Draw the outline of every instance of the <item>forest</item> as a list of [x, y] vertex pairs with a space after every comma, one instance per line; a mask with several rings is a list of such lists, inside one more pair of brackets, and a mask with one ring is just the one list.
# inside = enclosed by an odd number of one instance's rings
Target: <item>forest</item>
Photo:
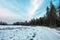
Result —
[[[30, 26], [28, 25], [35, 26], [45, 26], [56, 27], [60, 27], [60, 5], [56, 8], [52, 2], [51, 0], [50, 5], [50, 7], [47, 6], [46, 9], [46, 14], [42, 17], [34, 19], [35, 18], [31, 19], [28, 23], [27, 21], [23, 22], [16, 22], [11, 25], [25, 25]], [[0, 25], [7, 25], [9, 23], [1, 22], [0, 21]]]

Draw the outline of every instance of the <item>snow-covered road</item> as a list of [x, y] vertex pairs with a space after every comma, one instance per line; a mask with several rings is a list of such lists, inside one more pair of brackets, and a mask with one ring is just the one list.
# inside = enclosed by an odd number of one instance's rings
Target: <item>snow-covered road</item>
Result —
[[[60, 34], [56, 31], [58, 30], [47, 28], [48, 27], [44, 27], [40, 26], [42, 27], [36, 26], [38, 27], [25, 26], [0, 26], [0, 40], [60, 40]], [[6, 29], [7, 27], [7, 31]], [[9, 29], [8, 30], [8, 28], [9, 28]], [[14, 29], [11, 29], [12, 28]]]

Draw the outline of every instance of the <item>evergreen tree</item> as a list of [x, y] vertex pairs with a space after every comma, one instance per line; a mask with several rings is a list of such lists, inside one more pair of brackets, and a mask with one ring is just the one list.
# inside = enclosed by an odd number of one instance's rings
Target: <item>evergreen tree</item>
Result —
[[50, 10], [47, 6], [46, 10], [47, 12], [46, 13], [46, 17], [45, 24], [48, 25], [49, 25], [50, 21], [50, 15], [49, 10]]
[[60, 24], [60, 6], [59, 4], [58, 8], [57, 12], [58, 10], [58, 15], [59, 15], [57, 20], [56, 23], [59, 28]]
[[56, 9], [51, 0], [50, 5], [50, 10], [49, 14], [50, 18], [49, 16], [50, 24], [48, 25], [52, 25], [56, 26], [56, 19], [57, 17], [56, 13]]

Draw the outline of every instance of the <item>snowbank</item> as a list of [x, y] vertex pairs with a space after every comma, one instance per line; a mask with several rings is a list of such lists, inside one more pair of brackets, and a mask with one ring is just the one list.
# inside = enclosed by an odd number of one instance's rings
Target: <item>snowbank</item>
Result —
[[[55, 29], [48, 28], [46, 27], [42, 27], [36, 26], [38, 27], [25, 26], [3, 26], [5, 27], [0, 26], [0, 28], [4, 29], [2, 28], [6, 27], [5, 28], [9, 27], [12, 28], [12, 27], [16, 29], [11, 30], [7, 29], [9, 30], [0, 30], [0, 40], [60, 40], [60, 33], [59, 35]], [[17, 29], [17, 27], [18, 27], [18, 28]]]

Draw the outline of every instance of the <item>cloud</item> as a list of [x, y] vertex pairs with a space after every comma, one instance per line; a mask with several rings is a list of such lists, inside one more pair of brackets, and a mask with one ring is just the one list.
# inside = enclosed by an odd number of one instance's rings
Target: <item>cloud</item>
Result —
[[0, 22], [1, 20], [7, 22], [11, 21], [10, 22], [18, 21], [23, 18], [19, 15], [15, 14], [9, 10], [2, 7], [0, 7]]
[[32, 0], [32, 4], [29, 9], [28, 12], [28, 18], [29, 20], [32, 19], [32, 18], [36, 11], [42, 4], [44, 0], [39, 1], [41, 0]]
[[[39, 8], [41, 8], [39, 11], [43, 11], [41, 9], [45, 9], [40, 7], [42, 7], [42, 4], [45, 5], [44, 8], [47, 4], [46, 5], [43, 2], [45, 2], [45, 0], [30, 0], [30, 1], [27, 1], [27, 0], [20, 0], [18, 1], [18, 0], [0, 0], [0, 20], [6, 21], [6, 22], [8, 21], [9, 22], [10, 21], [10, 22], [21, 21], [22, 20], [22, 21], [28, 20], [28, 21], [34, 17], [35, 18], [35, 17], [40, 17], [40, 15], [43, 15], [43, 14], [38, 14], [38, 15], [36, 15], [36, 12], [39, 12], [37, 11]], [[35, 14], [36, 16], [34, 16]], [[26, 2], [28, 2], [26, 3]], [[29, 3], [27, 4], [27, 3]], [[25, 1], [26, 1], [26, 2]], [[25, 4], [26, 3], [26, 4]], [[2, 7], [1, 7], [2, 6]]]
[[[43, 0], [30, 0], [30, 1], [27, 1], [27, 0], [19, 0], [22, 1], [22, 3], [19, 2], [18, 0], [9, 0], [9, 1], [8, 0], [0, 0], [1, 2], [0, 2], [4, 8], [5, 7], [6, 9], [8, 9], [13, 12], [13, 13], [10, 14], [15, 15], [15, 14], [22, 16], [22, 18], [24, 18], [25, 19], [26, 18], [26, 20], [29, 20], [32, 19], [34, 14], [35, 14], [36, 10], [42, 5], [43, 2]], [[27, 5], [24, 5], [25, 3], [24, 3], [26, 1], [28, 3]], [[30, 4], [28, 2], [32, 2]], [[22, 6], [23, 4], [24, 6]], [[27, 6], [29, 6], [28, 8]], [[16, 13], [14, 14], [14, 13]], [[28, 4], [29, 4], [29, 5]], [[7, 15], [6, 15], [7, 16]]]

